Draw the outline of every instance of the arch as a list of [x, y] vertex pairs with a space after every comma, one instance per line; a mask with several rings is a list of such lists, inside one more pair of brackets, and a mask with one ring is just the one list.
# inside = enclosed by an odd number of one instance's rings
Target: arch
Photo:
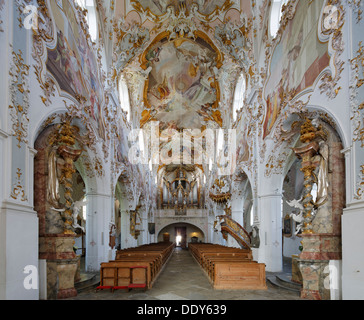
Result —
[[232, 189], [233, 191], [233, 195], [231, 200], [232, 218], [242, 226], [250, 233], [253, 224], [251, 224], [250, 217], [251, 210], [252, 208], [254, 213], [254, 199], [252, 187], [250, 180], [246, 172], [242, 171], [233, 179], [233, 185]]
[[156, 231], [158, 241], [163, 241], [163, 233], [168, 232], [166, 231], [171, 231], [171, 235], [170, 239], [173, 243], [176, 235], [173, 231], [175, 227], [186, 227], [187, 229], [187, 243], [190, 238], [194, 237], [198, 237], [198, 241], [206, 242], [206, 237], [205, 233], [201, 228], [201, 227], [197, 225], [190, 222], [186, 222], [182, 221], [180, 222], [166, 223], [161, 229], [160, 227], [157, 233]]
[[[320, 116], [322, 120], [328, 124], [335, 130], [343, 144], [343, 149], [347, 148], [351, 145], [350, 134], [351, 130], [344, 130], [346, 129], [344, 125], [342, 120], [347, 119], [341, 115], [337, 115], [333, 113], [330, 109], [316, 105], [307, 105], [307, 109], [315, 116], [315, 115]], [[346, 108], [342, 108], [342, 110], [346, 110]], [[344, 114], [346, 115], [345, 111]]]
[[[73, 118], [71, 123], [76, 126], [80, 129], [80, 133], [76, 135], [76, 142], [80, 147], [83, 151], [81, 157], [75, 162], [75, 166], [81, 175], [83, 180], [85, 181], [86, 187], [87, 192], [93, 192], [97, 189], [96, 176], [95, 168], [91, 165], [90, 167], [91, 160], [90, 159], [96, 153], [83, 144], [84, 143], [81, 138], [81, 132], [85, 130], [82, 120], [77, 118]], [[37, 149], [36, 142], [42, 135], [51, 133], [47, 131], [53, 130], [55, 126], [62, 123], [61, 117], [67, 118], [69, 116], [68, 111], [63, 108], [58, 107], [57, 109], [54, 109], [48, 113], [44, 114], [37, 123], [30, 138], [30, 142], [34, 149]]]

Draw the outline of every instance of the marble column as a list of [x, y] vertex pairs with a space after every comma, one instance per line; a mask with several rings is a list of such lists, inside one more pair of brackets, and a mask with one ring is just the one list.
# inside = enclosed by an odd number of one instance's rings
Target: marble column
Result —
[[[325, 142], [329, 148], [327, 177], [328, 183], [327, 196], [326, 200], [322, 205], [318, 206], [309, 228], [304, 228], [302, 235], [302, 242], [303, 249], [299, 257], [298, 261], [303, 279], [303, 288], [301, 292], [301, 297], [306, 299], [319, 300], [325, 300], [330, 299], [330, 283], [326, 281], [330, 275], [330, 261], [334, 260], [337, 261], [342, 259], [341, 238], [341, 217], [345, 203], [345, 165], [343, 156], [341, 152], [342, 146], [332, 128], [322, 124], [322, 126], [317, 127], [317, 131], [313, 130], [312, 138], [317, 140], [310, 140], [308, 144], [294, 150], [303, 159], [302, 164], [302, 170], [307, 174], [306, 166], [317, 168], [322, 164], [317, 160], [316, 153], [312, 152], [308, 155], [304, 153], [305, 149], [309, 152], [308, 145], [313, 145], [322, 139], [322, 136], [317, 137], [316, 133], [322, 130], [326, 131]], [[305, 210], [311, 210], [315, 202], [311, 201], [307, 207], [304, 201]], [[311, 190], [309, 185], [312, 181], [305, 180], [305, 189]], [[333, 283], [339, 280], [332, 278]], [[304, 199], [311, 197], [304, 195]], [[317, 148], [317, 152], [320, 152], [320, 148]], [[340, 275], [335, 274], [336, 278]]]
[[42, 234], [39, 239], [39, 258], [47, 261], [47, 300], [62, 299], [77, 296], [77, 292], [74, 286], [74, 280], [77, 267], [78, 258], [77, 257], [73, 250], [74, 238], [72, 235], [62, 234]]
[[34, 207], [38, 214], [39, 222], [39, 259], [46, 261], [47, 291], [47, 300], [63, 299], [76, 296], [77, 292], [74, 286], [74, 280], [77, 267], [78, 259], [73, 250], [75, 234], [70, 232], [69, 234], [64, 234], [64, 223], [60, 213], [52, 209], [49, 203], [47, 194], [48, 180], [48, 169], [49, 134], [54, 131], [54, 127], [49, 127], [40, 134], [35, 144], [37, 152], [34, 163], [34, 192], [36, 196], [34, 199]]

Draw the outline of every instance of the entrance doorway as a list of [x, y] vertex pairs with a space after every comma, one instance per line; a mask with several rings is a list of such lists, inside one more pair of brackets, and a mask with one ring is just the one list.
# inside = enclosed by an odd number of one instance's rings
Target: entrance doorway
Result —
[[177, 247], [186, 248], [186, 241], [187, 231], [186, 227], [175, 227], [175, 231], [176, 239], [175, 238], [176, 245]]

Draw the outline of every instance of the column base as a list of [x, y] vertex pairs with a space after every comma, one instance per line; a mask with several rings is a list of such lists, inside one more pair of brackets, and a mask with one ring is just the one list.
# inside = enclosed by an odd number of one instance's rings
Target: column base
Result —
[[77, 290], [74, 288], [71, 288], [67, 289], [62, 289], [58, 290], [57, 299], [65, 299], [77, 296]]
[[305, 299], [318, 300], [330, 300], [330, 292], [329, 283], [326, 278], [329, 277], [329, 272], [327, 267], [329, 266], [329, 260], [308, 260], [298, 259], [299, 268], [301, 272], [303, 289], [301, 291], [301, 298]]
[[311, 300], [323, 300], [319, 291], [318, 290], [314, 290], [302, 289], [301, 291], [301, 295], [300, 295], [302, 299]]
[[74, 288], [75, 278], [78, 266], [79, 259], [75, 254], [73, 250], [74, 238], [72, 235], [58, 234], [48, 234], [40, 237], [39, 241], [40, 247], [39, 254], [41, 259], [46, 259], [47, 263], [47, 299], [51, 300], [58, 299], [64, 299], [77, 296], [77, 290]]

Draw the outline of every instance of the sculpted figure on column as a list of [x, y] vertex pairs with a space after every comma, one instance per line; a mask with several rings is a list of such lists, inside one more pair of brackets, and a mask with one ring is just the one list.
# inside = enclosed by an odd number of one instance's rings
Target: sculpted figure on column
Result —
[[[319, 167], [313, 172], [316, 178], [317, 184], [317, 196], [315, 204], [316, 207], [323, 205], [326, 201], [328, 197], [328, 185], [329, 187], [328, 178], [328, 169], [329, 149], [328, 145], [324, 139], [319, 141], [319, 148], [318, 155], [313, 158], [318, 158], [319, 162]], [[322, 130], [318, 119], [312, 119], [312, 123], [318, 130]]]
[[329, 149], [327, 144], [323, 141], [319, 142], [320, 147], [319, 152], [320, 162], [318, 170], [315, 173], [317, 181], [317, 196], [315, 204], [316, 207], [323, 205], [326, 201], [328, 197], [328, 185], [329, 187], [328, 178], [328, 165]]

